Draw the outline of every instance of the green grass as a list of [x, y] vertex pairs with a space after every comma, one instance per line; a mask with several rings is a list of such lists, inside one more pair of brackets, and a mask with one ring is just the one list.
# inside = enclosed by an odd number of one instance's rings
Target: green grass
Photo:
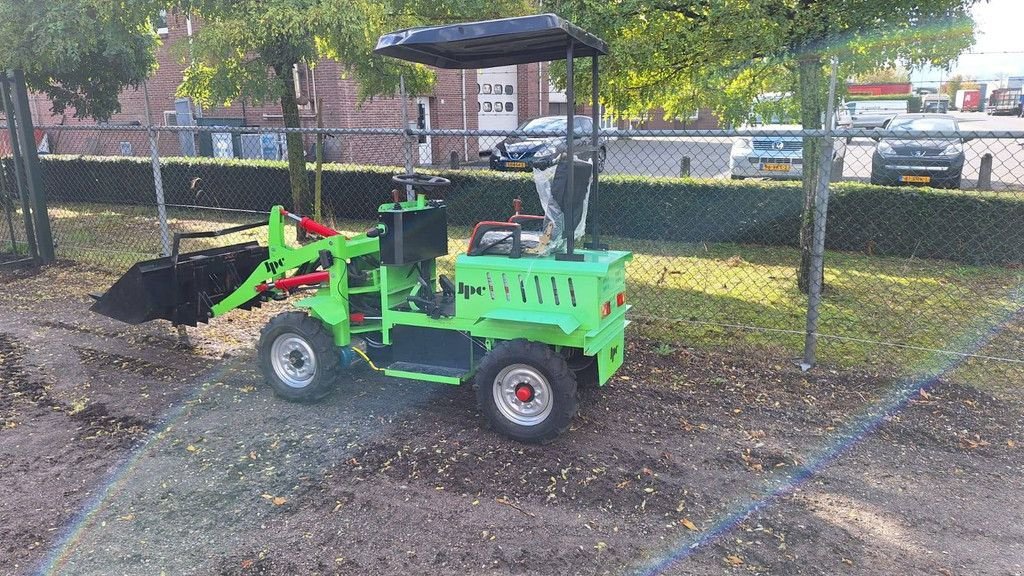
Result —
[[[990, 266], [970, 266], [947, 261], [875, 256], [831, 251], [826, 256], [826, 289], [819, 332], [843, 339], [823, 338], [819, 350], [819, 361], [839, 367], [870, 366], [888, 370], [925, 369], [951, 357], [922, 350], [879, 343], [896, 343], [921, 348], [959, 350], [972, 349], [998, 326], [1003, 329], [977, 353], [1024, 360], [1024, 324], [1020, 317], [1006, 323], [1006, 318], [1021, 307], [1020, 290], [1024, 289], [1024, 270]], [[634, 260], [628, 268], [629, 297], [638, 329], [645, 335], [673, 345], [768, 350], [777, 357], [797, 357], [802, 349], [807, 299], [795, 288], [799, 252], [792, 248], [721, 244], [708, 245], [607, 238], [612, 247], [634, 251]], [[59, 256], [118, 272], [138, 260], [157, 256], [161, 250], [155, 208], [81, 204], [58, 204], [49, 208]], [[265, 218], [259, 214], [171, 209], [168, 213], [171, 232], [215, 229]], [[972, 358], [957, 370], [958, 377], [977, 382], [1024, 381], [1024, 366]], [[187, 240], [183, 252], [253, 239], [265, 241], [265, 227], [215, 239]], [[450, 256], [438, 266], [451, 275], [454, 256], [465, 250], [469, 227], [451, 226]], [[346, 235], [364, 231], [371, 222], [342, 220], [330, 223]]]

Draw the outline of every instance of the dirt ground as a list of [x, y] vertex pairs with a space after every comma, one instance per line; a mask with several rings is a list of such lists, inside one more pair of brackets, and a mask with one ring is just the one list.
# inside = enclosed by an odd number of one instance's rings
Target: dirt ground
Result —
[[778, 359], [660, 347], [634, 337], [622, 372], [605, 389], [581, 391], [581, 413], [569, 433], [544, 448], [511, 443], [482, 428], [470, 389], [381, 378], [366, 368], [353, 369], [351, 380], [319, 405], [293, 405], [276, 399], [255, 372], [251, 345], [261, 323], [284, 305], [226, 318], [191, 332], [195, 349], [182, 349], [166, 323], [129, 327], [89, 313], [86, 292], [102, 290], [112, 278], [83, 268], [60, 266], [36, 274], [0, 272], [6, 300], [0, 316], [0, 574], [651, 574], [1024, 574], [1024, 404], [938, 379], [914, 381], [865, 372], [817, 369], [807, 374]]

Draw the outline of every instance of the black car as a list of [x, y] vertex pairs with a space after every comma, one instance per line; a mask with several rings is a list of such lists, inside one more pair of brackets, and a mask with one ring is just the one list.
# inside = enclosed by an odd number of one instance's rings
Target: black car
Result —
[[[538, 135], [534, 137], [529, 136], [529, 132], [544, 133], [566, 131], [567, 120], [565, 116], [548, 116], [530, 120], [522, 124], [517, 130], [528, 133], [526, 137], [509, 137], [501, 141], [491, 150], [480, 155], [490, 155], [490, 169], [502, 171], [531, 171], [535, 164], [542, 166], [549, 163], [566, 150], [566, 141], [564, 137]], [[573, 146], [580, 147], [589, 145], [593, 126], [592, 119], [587, 116], [578, 116], [574, 120], [574, 132], [576, 138]], [[604, 141], [599, 139], [599, 149], [597, 161], [599, 171], [603, 171], [606, 152]], [[588, 159], [590, 154], [578, 153], [577, 158]]]
[[[915, 184], [954, 189], [960, 188], [965, 157], [963, 144], [971, 139], [960, 136], [958, 123], [954, 117], [942, 114], [897, 114], [882, 127], [892, 134], [874, 138], [878, 141], [872, 157], [871, 184], [883, 185]], [[926, 138], [899, 137], [899, 131], [920, 131], [937, 132], [942, 134]]]

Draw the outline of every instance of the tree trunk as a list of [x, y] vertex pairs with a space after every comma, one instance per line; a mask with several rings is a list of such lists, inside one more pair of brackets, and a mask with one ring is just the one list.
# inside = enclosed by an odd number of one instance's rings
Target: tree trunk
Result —
[[[801, 258], [798, 274], [798, 286], [800, 291], [805, 294], [809, 293], [811, 260], [813, 242], [814, 220], [816, 205], [815, 200], [819, 177], [819, 158], [822, 148], [822, 142], [817, 138], [803, 137], [803, 185], [804, 201], [799, 238]], [[824, 78], [821, 57], [817, 54], [807, 54], [800, 59], [798, 71], [800, 94], [801, 123], [804, 129], [822, 129], [823, 99], [822, 93]]]
[[[306, 215], [312, 214], [312, 203], [306, 166], [304, 144], [302, 134], [289, 132], [286, 136], [288, 163], [292, 202], [291, 211], [297, 214]], [[292, 74], [293, 64], [274, 66], [276, 76], [282, 82], [281, 103], [284, 124], [286, 128], [301, 128], [298, 104]]]

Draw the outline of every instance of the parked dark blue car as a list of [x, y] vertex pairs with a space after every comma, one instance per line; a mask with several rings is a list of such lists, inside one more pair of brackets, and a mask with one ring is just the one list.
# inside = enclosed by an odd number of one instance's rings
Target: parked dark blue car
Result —
[[[971, 139], [960, 136], [958, 123], [954, 117], [943, 114], [901, 114], [894, 117], [883, 126], [890, 134], [875, 138], [878, 142], [872, 157], [871, 184], [894, 185], [905, 184], [957, 189], [961, 187], [962, 174], [965, 158], [963, 144]], [[939, 133], [934, 136], [926, 138], [899, 137], [901, 131], [923, 131]]]
[[[535, 164], [543, 165], [549, 163], [564, 152], [566, 148], [566, 141], [564, 137], [538, 135], [534, 137], [529, 136], [529, 132], [544, 133], [566, 131], [566, 116], [548, 116], [530, 120], [522, 124], [517, 130], [528, 133], [526, 137], [510, 137], [500, 141], [491, 151], [481, 153], [490, 157], [490, 169], [502, 171], [531, 171]], [[574, 120], [575, 147], [589, 146], [593, 124], [591, 117], [578, 115]], [[604, 140], [600, 139], [597, 162], [599, 171], [603, 171], [606, 152]], [[589, 155], [581, 153], [576, 155], [582, 159], [589, 159]]]

